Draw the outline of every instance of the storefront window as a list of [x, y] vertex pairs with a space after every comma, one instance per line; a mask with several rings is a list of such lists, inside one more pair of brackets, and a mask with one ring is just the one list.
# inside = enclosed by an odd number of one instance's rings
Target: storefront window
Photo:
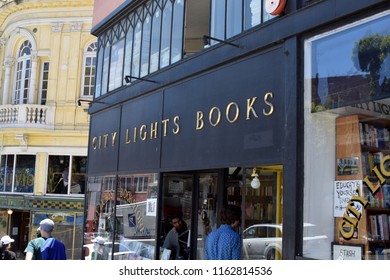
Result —
[[158, 174], [134, 174], [136, 175], [119, 176], [119, 183], [117, 191], [116, 208], [116, 237], [114, 251], [114, 259], [155, 259], [155, 249], [157, 232], [156, 230], [157, 208], [158, 186]]
[[390, 174], [389, 161], [390, 139], [389, 135], [390, 121], [390, 32], [388, 27], [390, 23], [389, 11], [308, 39], [305, 43], [305, 146], [304, 223], [316, 225], [316, 239], [320, 240], [326, 237], [326, 243], [309, 244], [305, 236], [303, 240], [303, 257], [322, 259], [387, 259], [390, 246], [389, 229], [390, 205], [389, 184]]
[[64, 194], [85, 194], [85, 184], [86, 170], [87, 158], [83, 156], [49, 156], [48, 168], [47, 187], [47, 193]]
[[237, 186], [232, 180], [228, 186], [228, 201], [233, 204], [240, 205], [243, 203], [238, 199], [244, 195], [244, 205], [243, 209], [244, 215], [244, 219], [242, 223], [242, 236], [243, 240], [242, 253], [242, 259], [256, 259], [279, 260], [282, 258], [282, 245], [283, 223], [282, 215], [283, 209], [283, 202], [282, 198], [283, 188], [283, 169], [281, 165], [273, 166], [258, 166], [251, 168], [244, 168], [245, 177], [239, 181]]
[[88, 178], [86, 198], [86, 204], [89, 206], [85, 215], [84, 252], [84, 256], [86, 260], [105, 260], [112, 259], [115, 216], [115, 191], [117, 184], [116, 176], [99, 176]]
[[32, 193], [34, 188], [35, 172], [35, 155], [2, 155], [0, 165], [0, 192]]

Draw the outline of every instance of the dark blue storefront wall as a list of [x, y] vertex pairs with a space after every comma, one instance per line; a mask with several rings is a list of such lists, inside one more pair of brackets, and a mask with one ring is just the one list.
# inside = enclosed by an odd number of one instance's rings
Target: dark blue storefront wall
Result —
[[118, 152], [119, 148], [119, 139], [121, 107], [116, 107], [95, 114], [91, 117], [90, 128], [90, 134], [88, 148], [88, 176], [100, 174], [108, 175], [117, 171]]
[[[133, 99], [123, 104], [120, 118], [118, 108], [92, 116], [89, 155], [89, 174], [113, 171], [107, 164], [115, 166], [116, 151], [119, 151], [118, 172], [188, 170], [203, 169], [264, 163], [281, 163], [283, 158], [285, 106], [285, 56], [283, 48], [279, 47], [232, 64], [228, 64], [160, 91]], [[108, 144], [98, 150], [92, 142], [98, 135], [108, 135]], [[117, 131], [116, 138], [111, 136]]]

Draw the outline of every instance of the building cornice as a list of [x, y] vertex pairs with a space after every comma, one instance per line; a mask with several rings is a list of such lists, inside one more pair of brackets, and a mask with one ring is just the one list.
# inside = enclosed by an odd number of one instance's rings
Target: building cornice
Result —
[[72, 11], [81, 7], [91, 7], [91, 13], [93, 10], [94, 0], [74, 0], [70, 1], [58, 0], [22, 0], [20, 1], [8, 1], [7, 3], [0, 7], [0, 27], [6, 20], [11, 14], [27, 11], [31, 14], [31, 10], [38, 10], [42, 9], [48, 10], [53, 9], [53, 11], [62, 9], [67, 8], [71, 8]]

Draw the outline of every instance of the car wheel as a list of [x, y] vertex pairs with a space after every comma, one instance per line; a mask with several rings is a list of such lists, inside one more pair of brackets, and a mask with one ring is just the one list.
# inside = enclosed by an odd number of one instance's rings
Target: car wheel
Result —
[[271, 249], [267, 254], [266, 259], [269, 260], [275, 260], [276, 258], [276, 251], [275, 249]]

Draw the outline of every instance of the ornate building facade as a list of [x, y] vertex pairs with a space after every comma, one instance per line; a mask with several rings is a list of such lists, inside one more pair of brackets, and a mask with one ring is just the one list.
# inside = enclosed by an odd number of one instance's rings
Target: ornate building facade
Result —
[[32, 0], [12, 1], [8, 0], [0, 2], [0, 198], [0, 236], [8, 234], [14, 239], [13, 248], [21, 259], [28, 241], [33, 238], [40, 221], [45, 218], [54, 219], [56, 226], [53, 235], [65, 243], [68, 259], [80, 259], [82, 251], [82, 232], [89, 121], [88, 108], [94, 94], [94, 79], [96, 48], [96, 38], [90, 34], [94, 0], [69, 0], [41, 1]]

